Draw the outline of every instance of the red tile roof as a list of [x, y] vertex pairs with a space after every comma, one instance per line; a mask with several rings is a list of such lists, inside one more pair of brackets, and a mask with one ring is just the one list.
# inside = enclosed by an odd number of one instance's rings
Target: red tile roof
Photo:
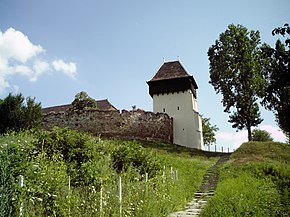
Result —
[[160, 80], [177, 78], [186, 77], [190, 76], [186, 71], [185, 69], [179, 61], [174, 61], [172, 62], [167, 62], [163, 64], [155, 75], [151, 80], [152, 81]]
[[[97, 104], [97, 110], [106, 111], [116, 111], [117, 109], [106, 99], [102, 100], [96, 100]], [[43, 114], [46, 114], [52, 112], [59, 112], [63, 111], [63, 112], [70, 108], [71, 108], [72, 105], [70, 104], [67, 104], [63, 105], [55, 106], [44, 108], [42, 110]]]
[[167, 62], [163, 64], [151, 80], [146, 82], [149, 86], [149, 94], [153, 97], [154, 94], [158, 94], [171, 93], [182, 91], [191, 90], [194, 95], [195, 99], [196, 97], [196, 89], [198, 89], [198, 87], [192, 75], [189, 75], [185, 69], [179, 61], [174, 61], [172, 62]]

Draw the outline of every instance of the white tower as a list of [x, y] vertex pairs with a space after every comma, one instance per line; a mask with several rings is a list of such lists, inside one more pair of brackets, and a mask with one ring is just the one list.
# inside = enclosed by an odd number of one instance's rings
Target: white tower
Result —
[[198, 112], [197, 105], [197, 98], [196, 89], [198, 88], [193, 76], [189, 75], [179, 61], [174, 61], [172, 62], [165, 62], [151, 80], [146, 83], [149, 85], [149, 93], [153, 99], [153, 112], [157, 113], [158, 112], [166, 113], [173, 118], [173, 142], [176, 144], [187, 147], [200, 149], [203, 145], [202, 128], [201, 118]]

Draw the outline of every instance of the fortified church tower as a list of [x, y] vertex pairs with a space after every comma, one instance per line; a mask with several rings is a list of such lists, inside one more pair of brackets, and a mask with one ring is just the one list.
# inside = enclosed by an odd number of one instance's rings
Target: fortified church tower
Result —
[[149, 85], [149, 93], [153, 99], [153, 112], [166, 113], [173, 118], [173, 142], [176, 144], [187, 147], [201, 149], [203, 145], [202, 126], [201, 118], [198, 112], [197, 105], [197, 91], [198, 87], [193, 77], [187, 73], [185, 69], [179, 61], [174, 61], [172, 62], [165, 62], [151, 80], [146, 83]]

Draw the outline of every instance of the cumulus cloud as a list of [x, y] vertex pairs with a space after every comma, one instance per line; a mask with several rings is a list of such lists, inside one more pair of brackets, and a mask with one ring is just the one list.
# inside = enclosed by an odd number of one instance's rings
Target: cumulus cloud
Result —
[[77, 74], [77, 68], [75, 63], [71, 62], [66, 63], [61, 59], [50, 62], [39, 57], [45, 53], [44, 48], [40, 45], [33, 44], [25, 34], [12, 28], [10, 28], [3, 32], [0, 31], [0, 94], [4, 92], [7, 88], [12, 88], [16, 85], [11, 84], [11, 79], [16, 75], [20, 75], [28, 78], [28, 80], [32, 82], [36, 82], [41, 75], [47, 72], [53, 71], [57, 71], [75, 79]]
[[2, 33], [1, 31], [0, 34], [0, 56], [5, 59], [12, 59], [22, 62], [20, 63], [24, 63], [31, 58], [44, 51], [44, 49], [39, 45], [35, 45], [30, 42], [27, 36], [26, 37], [23, 33], [12, 28], [9, 28], [6, 32]]
[[62, 72], [67, 75], [73, 78], [75, 78], [77, 74], [77, 71], [76, 64], [72, 62], [66, 63], [62, 60], [60, 59], [61, 60], [56, 60], [52, 62], [52, 64], [55, 70], [58, 71]]

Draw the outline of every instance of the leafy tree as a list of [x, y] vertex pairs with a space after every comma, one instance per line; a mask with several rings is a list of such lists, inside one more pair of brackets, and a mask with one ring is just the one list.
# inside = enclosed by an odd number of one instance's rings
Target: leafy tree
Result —
[[13, 95], [10, 93], [5, 99], [0, 102], [0, 133], [5, 133], [10, 130], [18, 131], [22, 129], [29, 129], [40, 126], [42, 114], [41, 111], [41, 103], [35, 103], [35, 99], [28, 97], [25, 104], [25, 99], [22, 94]]
[[252, 137], [253, 141], [259, 141], [264, 142], [269, 141], [273, 141], [273, 139], [270, 134], [270, 133], [264, 130], [256, 129], [254, 129], [252, 133]]
[[[290, 138], [290, 39], [285, 39], [285, 44], [278, 39], [276, 43], [275, 48], [271, 48], [268, 44], [264, 44], [262, 48], [264, 56], [263, 68], [264, 70], [264, 77], [267, 83], [265, 91], [265, 95], [262, 103], [266, 109], [271, 110], [275, 113], [276, 121], [289, 140]], [[290, 36], [290, 29], [288, 24], [285, 24], [284, 27], [280, 27], [273, 30], [272, 34], [282, 34], [284, 37], [286, 32]]]
[[74, 101], [72, 103], [72, 109], [75, 111], [81, 111], [87, 109], [95, 109], [97, 108], [97, 104], [95, 100], [93, 98], [89, 97], [87, 93], [83, 91], [81, 92], [76, 94], [75, 97]]
[[[286, 33], [289, 35], [290, 35], [290, 27], [288, 23], [287, 23], [283, 25], [285, 26], [283, 27], [278, 27], [273, 30], [272, 33], [273, 36], [279, 34], [283, 36], [284, 37]], [[285, 43], [289, 48], [290, 44], [290, 40], [288, 37], [285, 41]]]
[[213, 86], [216, 92], [223, 95], [222, 103], [225, 108], [224, 111], [231, 114], [229, 117], [229, 122], [233, 124], [231, 125], [238, 130], [247, 129], [248, 133], [248, 140], [251, 141], [252, 139], [251, 127], [255, 127], [262, 122], [257, 101], [259, 95], [262, 95], [262, 91], [265, 83], [262, 74], [262, 70], [260, 58], [260, 50], [258, 46], [260, 43], [260, 38], [259, 31], [248, 31], [244, 26], [231, 24], [225, 32], [221, 33], [218, 40], [209, 48], [208, 53], [210, 64], [210, 82]]
[[203, 136], [204, 144], [206, 145], [210, 145], [214, 143], [216, 143], [215, 132], [219, 130], [219, 128], [215, 125], [211, 125], [210, 120], [210, 118], [208, 118], [202, 117], [202, 126]]

